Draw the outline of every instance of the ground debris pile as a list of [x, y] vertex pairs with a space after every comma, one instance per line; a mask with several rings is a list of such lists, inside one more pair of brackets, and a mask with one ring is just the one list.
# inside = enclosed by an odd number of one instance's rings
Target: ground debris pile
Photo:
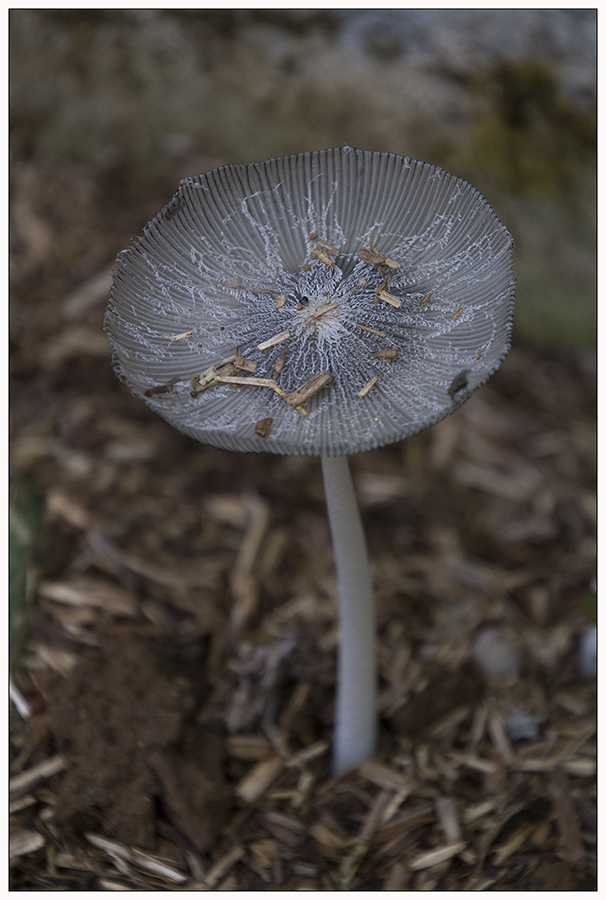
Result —
[[[14, 676], [24, 715], [11, 711], [12, 885], [15, 890], [586, 890], [595, 887], [595, 683], [579, 652], [586, 638], [595, 591], [595, 471], [594, 360], [587, 354], [555, 358], [516, 345], [500, 372], [453, 416], [415, 438], [352, 459], [372, 559], [379, 623], [381, 736], [378, 757], [338, 780], [329, 778], [336, 633], [335, 579], [318, 460], [231, 453], [197, 445], [159, 420], [114, 377], [101, 325], [112, 257], [139, 228], [107, 194], [87, 169], [71, 182], [58, 162], [54, 174], [23, 164], [14, 171], [20, 213], [13, 247], [12, 477], [34, 480], [45, 496], [46, 524], [27, 642]], [[75, 206], [81, 230], [64, 229], [56, 218], [84, 191], [88, 201]], [[164, 201], [152, 196], [150, 214]]]

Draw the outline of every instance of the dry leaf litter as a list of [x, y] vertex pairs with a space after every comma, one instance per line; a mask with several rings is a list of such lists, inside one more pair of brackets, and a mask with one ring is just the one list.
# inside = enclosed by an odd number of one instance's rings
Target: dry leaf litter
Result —
[[590, 353], [555, 357], [516, 345], [500, 372], [451, 418], [402, 443], [353, 458], [373, 568], [379, 623], [381, 736], [378, 756], [337, 781], [329, 777], [336, 632], [335, 583], [318, 460], [232, 453], [204, 447], [175, 432], [145, 408], [113, 375], [102, 323], [113, 257], [164, 200], [150, 195], [127, 211], [118, 193], [105, 188], [101, 174], [56, 163], [41, 167], [23, 162], [13, 166], [12, 476], [35, 477], [46, 495], [46, 535], [29, 635], [14, 682], [22, 714], [11, 708], [11, 857], [13, 890], [584, 890], [595, 887], [595, 683], [578, 656], [588, 624], [581, 604], [595, 588], [595, 363]]

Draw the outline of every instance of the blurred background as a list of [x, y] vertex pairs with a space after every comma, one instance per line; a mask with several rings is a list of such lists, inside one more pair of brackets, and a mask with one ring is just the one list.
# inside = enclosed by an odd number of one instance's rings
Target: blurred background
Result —
[[[81, 835], [93, 831], [169, 858], [192, 884], [224, 851], [217, 830], [249, 791], [248, 773], [278, 747], [305, 748], [330, 736], [336, 639], [335, 586], [318, 460], [223, 452], [195, 444], [156, 417], [115, 378], [102, 325], [116, 255], [170, 199], [182, 178], [216, 167], [343, 145], [404, 154], [444, 168], [479, 188], [514, 237], [517, 292], [512, 351], [499, 373], [451, 418], [402, 443], [353, 458], [352, 465], [373, 561], [379, 619], [383, 763], [415, 779], [408, 803], [426, 804], [405, 848], [390, 834], [385, 850], [350, 870], [337, 865], [364, 817], [375, 784], [359, 783], [354, 817], [329, 793], [316, 797], [310, 785], [327, 776], [327, 755], [312, 761], [304, 807], [330, 830], [338, 818], [344, 830], [337, 843], [283, 846], [274, 822], [270, 845], [254, 846], [225, 878], [224, 889], [262, 889], [269, 883], [320, 889], [592, 889], [595, 807], [593, 724], [595, 653], [596, 10], [19, 10], [10, 11], [11, 656], [18, 701], [13, 713], [12, 775], [54, 762], [52, 785], [16, 801], [16, 889], [98, 889], [103, 873], [133, 889], [158, 888], [149, 874], [117, 872]], [[401, 863], [444, 840], [443, 797], [470, 813], [464, 828], [469, 858], [439, 871]], [[220, 764], [188, 755], [188, 728], [221, 735]], [[284, 798], [263, 794], [263, 826], [294, 811]], [[469, 740], [486, 763], [485, 770], [464, 769], [460, 750]], [[515, 854], [517, 829], [531, 829], [536, 853]], [[212, 809], [204, 807], [208, 781], [222, 785]], [[150, 747], [161, 750], [164, 768], [149, 769]], [[74, 861], [84, 845], [98, 856], [79, 867]], [[527, 872], [541, 859], [543, 868], [534, 883]]]
[[[158, 188], [167, 202], [179, 179], [221, 163], [243, 163], [344, 144], [412, 156], [443, 167], [470, 182], [484, 193], [515, 237], [519, 288], [516, 327], [520, 335], [545, 343], [592, 346], [595, 336], [596, 11], [592, 10], [521, 10], [207, 10], [14, 10], [11, 15], [11, 115], [16, 239], [29, 240], [21, 206], [29, 198], [20, 162], [53, 164], [87, 182], [76, 189], [64, 184], [59, 202], [65, 203], [73, 189], [78, 196], [74, 217], [92, 204], [107, 205], [110, 195], [125, 206]], [[80, 276], [87, 256], [82, 252], [70, 263], [74, 285]], [[147, 211], [139, 204], [137, 229], [145, 224]]]

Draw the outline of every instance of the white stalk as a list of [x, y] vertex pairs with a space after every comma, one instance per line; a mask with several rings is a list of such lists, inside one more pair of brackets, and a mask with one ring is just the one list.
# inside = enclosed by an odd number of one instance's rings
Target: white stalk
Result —
[[338, 582], [339, 606], [339, 642], [336, 691], [335, 730], [333, 746], [333, 775], [339, 775], [374, 755], [376, 749], [377, 729], [377, 670], [375, 640], [375, 616], [368, 554], [358, 506], [354, 491], [347, 456], [322, 458], [323, 479]]

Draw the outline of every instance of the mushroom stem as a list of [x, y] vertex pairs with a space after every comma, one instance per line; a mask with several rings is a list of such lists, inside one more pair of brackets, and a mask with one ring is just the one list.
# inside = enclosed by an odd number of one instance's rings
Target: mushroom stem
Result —
[[339, 602], [339, 643], [337, 675], [335, 725], [333, 748], [333, 774], [337, 776], [373, 756], [376, 750], [377, 728], [377, 671], [375, 641], [375, 616], [368, 554], [358, 506], [353, 487], [348, 458], [322, 456], [322, 467], [326, 500], [337, 574]]

